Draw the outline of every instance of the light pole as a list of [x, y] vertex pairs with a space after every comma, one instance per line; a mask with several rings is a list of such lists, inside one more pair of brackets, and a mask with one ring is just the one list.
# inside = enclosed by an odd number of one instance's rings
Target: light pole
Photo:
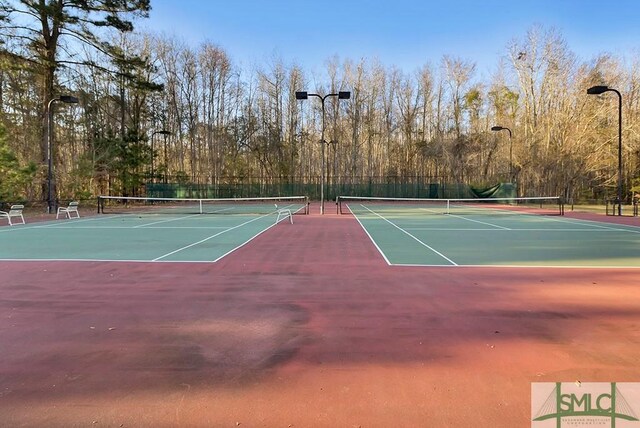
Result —
[[154, 131], [151, 136], [151, 179], [154, 183], [155, 182], [154, 169], [154, 136], [157, 134], [164, 135], [165, 139], [167, 135], [171, 135], [171, 132], [166, 130], [157, 130], [159, 131]]
[[598, 95], [607, 92], [615, 92], [618, 96], [618, 170], [618, 174], [617, 197], [616, 201], [618, 205], [618, 215], [621, 216], [622, 212], [621, 206], [622, 202], [622, 95], [618, 90], [602, 85], [596, 85], [587, 89], [587, 94], [594, 95]]
[[47, 109], [48, 116], [47, 131], [47, 148], [48, 166], [47, 185], [48, 189], [47, 200], [48, 205], [47, 207], [47, 211], [50, 215], [54, 210], [53, 189], [53, 163], [52, 159], [53, 157], [52, 153], [53, 149], [53, 111], [52, 107], [55, 102], [59, 101], [68, 104], [75, 104], [79, 102], [78, 98], [68, 95], [63, 95], [52, 99], [48, 102]]
[[326, 177], [325, 176], [325, 145], [328, 144], [324, 139], [325, 125], [325, 100], [330, 97], [338, 97], [338, 99], [350, 99], [351, 94], [350, 91], [340, 91], [337, 93], [333, 93], [323, 96], [313, 93], [308, 93], [305, 91], [297, 91], [295, 94], [297, 100], [306, 100], [310, 96], [318, 97], [321, 101], [322, 111], [322, 127], [320, 144], [321, 142], [321, 155], [322, 159], [321, 164], [321, 178], [320, 213], [324, 215], [324, 190]]
[[330, 184], [328, 182], [328, 190], [331, 186], [333, 187], [334, 195], [337, 196], [338, 188], [337, 172], [336, 157], [337, 147], [338, 141], [332, 140], [327, 143], [328, 147], [329, 146], [333, 149], [332, 153], [333, 153], [331, 169], [331, 173]]
[[513, 179], [513, 172], [512, 151], [512, 132], [509, 128], [500, 126], [494, 126], [490, 129], [493, 131], [498, 131], [507, 130], [509, 133], [509, 178], [511, 182]]

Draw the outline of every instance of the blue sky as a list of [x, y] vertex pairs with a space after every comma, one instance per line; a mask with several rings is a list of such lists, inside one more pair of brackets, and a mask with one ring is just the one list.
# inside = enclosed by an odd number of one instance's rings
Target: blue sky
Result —
[[607, 1], [581, 0], [443, 0], [437, 1], [378, 0], [152, 0], [151, 18], [138, 23], [138, 28], [176, 37], [195, 46], [207, 40], [224, 48], [235, 62], [245, 67], [270, 61], [275, 55], [287, 63], [296, 62], [309, 71], [321, 71], [327, 59], [337, 55], [340, 59], [378, 58], [384, 65], [394, 65], [408, 73], [427, 63], [438, 64], [443, 55], [447, 54], [476, 62], [479, 74], [488, 74], [494, 70], [510, 41], [523, 38], [527, 30], [535, 24], [559, 30], [570, 48], [583, 60], [588, 61], [602, 51], [627, 57], [640, 49], [640, 0], [613, 0]]

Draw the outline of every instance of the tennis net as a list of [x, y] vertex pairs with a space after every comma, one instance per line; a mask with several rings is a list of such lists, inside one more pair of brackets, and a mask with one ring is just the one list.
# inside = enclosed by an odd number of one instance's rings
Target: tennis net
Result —
[[337, 205], [337, 212], [341, 214], [362, 214], [371, 213], [375, 214], [392, 213], [423, 214], [449, 214], [453, 215], [494, 214], [509, 214], [564, 215], [564, 204], [561, 197], [482, 198], [444, 199], [412, 198], [387, 198], [344, 196], [338, 196], [336, 201]]
[[288, 208], [294, 214], [309, 214], [309, 202], [307, 196], [277, 197], [249, 198], [166, 198], [142, 197], [104, 196], [98, 196], [98, 213], [107, 214], [215, 214], [224, 215], [243, 214], [252, 215], [275, 214], [278, 209]]

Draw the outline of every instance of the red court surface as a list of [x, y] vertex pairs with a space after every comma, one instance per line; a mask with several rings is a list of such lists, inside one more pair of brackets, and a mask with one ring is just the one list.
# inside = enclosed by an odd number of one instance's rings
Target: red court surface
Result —
[[388, 266], [352, 216], [318, 215], [316, 206], [310, 216], [296, 216], [294, 225], [279, 224], [216, 264], [85, 262], [0, 262], [0, 425], [50, 427], [469, 427], [528, 427], [531, 419], [531, 382], [640, 381], [640, 269], [417, 268]]

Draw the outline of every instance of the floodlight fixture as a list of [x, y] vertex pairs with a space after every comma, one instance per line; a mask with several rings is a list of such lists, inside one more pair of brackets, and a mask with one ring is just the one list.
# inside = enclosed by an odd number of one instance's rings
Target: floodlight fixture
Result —
[[52, 158], [53, 146], [53, 112], [52, 105], [56, 102], [60, 102], [68, 104], [76, 104], [80, 102], [77, 97], [69, 95], [62, 95], [56, 98], [52, 98], [47, 105], [47, 155], [48, 159], [47, 188], [47, 213], [53, 213], [54, 209], [53, 173], [53, 162]]
[[[615, 203], [617, 203], [618, 211], [618, 215], [622, 216], [622, 210], [621, 206], [622, 202], [622, 173], [623, 169], [622, 162], [622, 94], [617, 90], [604, 85], [596, 85], [587, 89], [587, 94], [592, 95], [599, 95], [608, 92], [614, 92], [617, 94], [619, 103], [618, 104], [618, 172], [617, 195]], [[614, 209], [614, 215], [615, 213], [615, 207]]]
[[602, 85], [595, 85], [597, 86], [593, 86], [588, 89], [587, 90], [587, 94], [594, 95], [598, 95], [611, 90], [608, 86]]
[[[350, 91], [340, 91], [337, 93], [331, 93], [323, 96], [315, 93], [309, 93], [305, 91], [296, 91], [295, 95], [297, 100], [306, 100], [309, 96], [320, 98], [322, 110], [322, 127], [320, 143], [321, 143], [321, 175], [320, 198], [320, 213], [324, 214], [325, 191], [326, 173], [325, 146], [329, 144], [324, 140], [325, 128], [325, 100], [330, 97], [336, 97], [339, 99], [350, 99], [351, 93]], [[330, 143], [334, 144], [334, 150], [336, 143], [332, 142]]]

